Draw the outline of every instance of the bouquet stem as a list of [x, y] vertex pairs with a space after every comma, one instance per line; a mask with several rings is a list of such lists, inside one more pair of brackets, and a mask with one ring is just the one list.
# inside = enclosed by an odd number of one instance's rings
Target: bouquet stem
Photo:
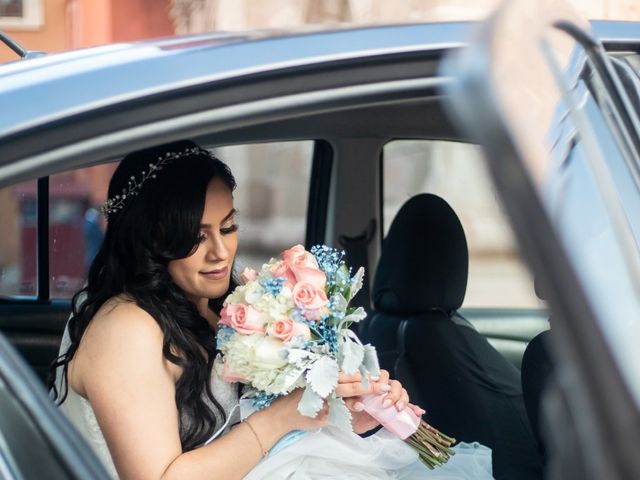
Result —
[[422, 420], [415, 433], [405, 439], [405, 442], [418, 451], [419, 457], [424, 464], [431, 469], [444, 464], [456, 453], [450, 448], [456, 441], [456, 440], [440, 432]]
[[455, 453], [451, 447], [457, 440], [444, 434], [425, 422], [409, 408], [399, 411], [392, 406], [385, 407], [383, 403], [385, 396], [381, 395], [370, 394], [362, 397], [362, 401], [365, 407], [365, 411], [377, 420], [386, 428], [414, 448], [418, 453], [421, 461], [430, 468], [442, 465], [448, 461]]

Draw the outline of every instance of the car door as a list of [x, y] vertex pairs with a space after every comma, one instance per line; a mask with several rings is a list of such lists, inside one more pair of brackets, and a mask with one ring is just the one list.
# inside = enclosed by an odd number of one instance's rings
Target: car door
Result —
[[449, 90], [450, 112], [461, 130], [482, 145], [494, 180], [526, 258], [549, 303], [551, 315], [551, 349], [556, 369], [542, 396], [542, 426], [549, 459], [548, 478], [623, 479], [640, 478], [640, 461], [635, 448], [640, 441], [640, 314], [640, 227], [637, 214], [640, 203], [638, 118], [615, 65], [590, 31], [590, 26], [560, 2], [517, 0], [508, 2], [478, 29], [470, 47], [459, 56], [450, 58], [444, 69], [457, 80]]
[[106, 479], [110, 478], [96, 455], [66, 418], [61, 414], [48, 397], [40, 381], [4, 336], [0, 334], [0, 418], [0, 479], [61, 479]]

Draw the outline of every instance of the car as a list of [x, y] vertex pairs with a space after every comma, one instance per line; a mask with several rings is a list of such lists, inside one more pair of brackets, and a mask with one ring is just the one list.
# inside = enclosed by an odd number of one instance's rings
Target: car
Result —
[[[343, 248], [352, 267], [364, 265], [371, 274], [359, 302], [375, 316], [370, 294], [389, 223], [404, 199], [429, 189], [448, 200], [466, 225], [469, 239], [489, 238], [514, 257], [521, 251], [531, 273], [515, 260], [486, 268], [481, 255], [471, 258], [472, 286], [466, 297], [479, 299], [459, 311], [517, 371], [528, 342], [552, 323], [551, 356], [556, 367], [542, 399], [544, 440], [548, 457], [547, 478], [638, 478], [640, 466], [634, 452], [639, 430], [636, 314], [638, 253], [634, 207], [640, 199], [636, 184], [640, 145], [634, 101], [640, 69], [640, 24], [631, 22], [581, 22], [569, 12], [554, 10], [545, 2], [513, 1], [483, 23], [414, 24], [292, 32], [217, 33], [167, 38], [28, 58], [0, 66], [0, 212], [4, 234], [0, 286], [0, 475], [9, 478], [108, 478], [96, 456], [50, 401], [43, 383], [59, 344], [70, 310], [70, 298], [100, 238], [100, 221], [95, 214], [114, 163], [130, 151], [187, 137], [217, 152], [241, 179], [236, 201], [244, 216], [240, 264], [253, 265], [287, 245], [325, 243]], [[463, 196], [491, 212], [456, 207]], [[591, 221], [598, 219], [608, 226], [601, 244]], [[578, 157], [597, 173], [588, 174], [570, 166]], [[448, 183], [443, 164], [463, 173]], [[563, 89], [549, 101], [543, 89], [556, 85]], [[532, 295], [531, 275], [535, 278], [545, 302]], [[444, 172], [432, 185], [425, 180], [437, 169]], [[525, 28], [532, 17], [540, 19], [535, 29]], [[73, 194], [63, 185], [84, 185]]]

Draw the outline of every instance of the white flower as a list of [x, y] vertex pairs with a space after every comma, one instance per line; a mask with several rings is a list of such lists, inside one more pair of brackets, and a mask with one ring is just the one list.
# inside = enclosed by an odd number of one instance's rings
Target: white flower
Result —
[[293, 300], [292, 290], [287, 286], [283, 286], [279, 293], [275, 299], [277, 303], [283, 311], [287, 312], [294, 308], [295, 304]]
[[275, 303], [275, 299], [271, 294], [267, 293], [262, 290], [263, 294], [256, 298], [253, 303], [253, 306], [259, 310], [264, 312], [268, 312], [272, 307]]
[[244, 286], [240, 286], [236, 287], [232, 293], [228, 295], [224, 302], [224, 305], [231, 304], [236, 305], [244, 302]]
[[251, 281], [244, 286], [244, 293], [243, 291], [245, 301], [250, 305], [255, 306], [255, 304], [262, 296], [265, 292], [264, 290], [257, 281]]
[[253, 359], [252, 364], [256, 366], [259, 369], [275, 369], [283, 367], [287, 364], [286, 355], [286, 350], [282, 341], [268, 336], [264, 336], [253, 347]]

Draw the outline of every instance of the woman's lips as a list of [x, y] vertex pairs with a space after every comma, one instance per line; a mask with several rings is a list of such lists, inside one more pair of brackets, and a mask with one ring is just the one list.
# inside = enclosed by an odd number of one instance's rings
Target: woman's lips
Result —
[[218, 280], [226, 278], [226, 277], [228, 273], [228, 266], [223, 268], [209, 271], [205, 272], [200, 272], [200, 274], [204, 276], [206, 278], [212, 280]]

